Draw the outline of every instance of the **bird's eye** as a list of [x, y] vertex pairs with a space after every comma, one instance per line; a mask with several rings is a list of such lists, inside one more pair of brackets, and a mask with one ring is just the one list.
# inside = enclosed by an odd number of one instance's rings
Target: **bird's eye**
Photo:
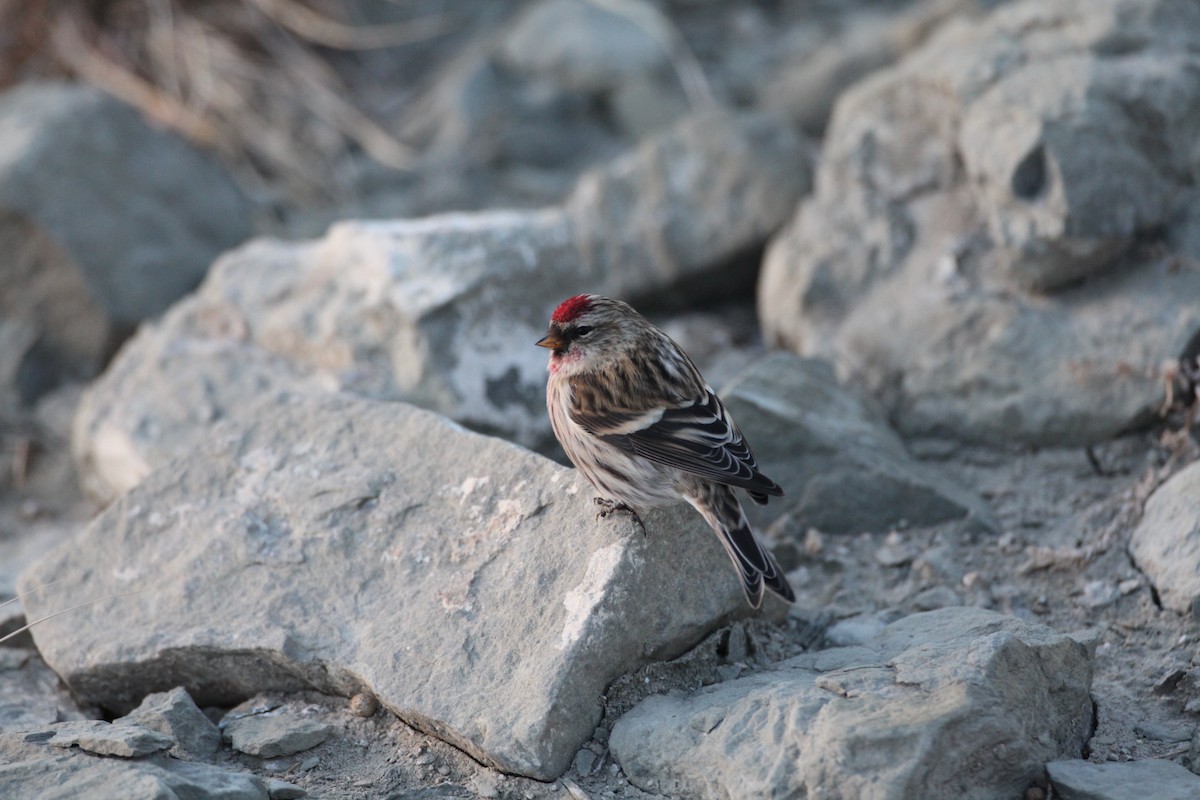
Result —
[[594, 329], [590, 326], [581, 326], [576, 329], [575, 334], [580, 337], [584, 336], [591, 332]]

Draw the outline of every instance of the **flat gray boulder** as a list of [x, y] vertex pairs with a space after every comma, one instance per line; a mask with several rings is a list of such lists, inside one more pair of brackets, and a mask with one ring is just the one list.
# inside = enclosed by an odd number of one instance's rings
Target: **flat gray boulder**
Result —
[[1130, 798], [1153, 798], [1157, 800], [1192, 800], [1200, 796], [1200, 777], [1178, 764], [1165, 760], [1150, 759], [1141, 761], [1106, 763], [1095, 763], [1079, 760], [1058, 760], [1046, 764], [1046, 770], [1057, 797], [1067, 800], [1126, 800]]
[[65, 750], [55, 745], [48, 729], [16, 733], [0, 733], [0, 796], [16, 798], [92, 798], [118, 797], [129, 800], [161, 800], [165, 798], [194, 798], [198, 800], [268, 800], [267, 784], [257, 776], [210, 765], [177, 760], [160, 752], [135, 759], [98, 757], [75, 749]]
[[1200, 490], [1200, 462], [1193, 462], [1157, 488], [1146, 502], [1142, 516], [1130, 539], [1129, 551], [1138, 567], [1153, 583], [1164, 605], [1179, 612], [1200, 613]]
[[199, 704], [232, 704], [262, 691], [310, 688], [348, 696], [367, 689], [402, 719], [505, 771], [549, 780], [562, 773], [600, 720], [602, 692], [615, 677], [650, 661], [676, 656], [722, 623], [749, 611], [724, 551], [697, 514], [682, 506], [646, 516], [646, 534], [625, 514], [597, 521], [591, 492], [574, 472], [507, 442], [472, 433], [435, 414], [402, 404], [279, 389], [209, 431], [191, 454], [156, 469], [75, 537], [22, 574], [22, 590], [55, 582], [29, 598], [28, 611], [35, 618], [88, 598], [105, 598], [81, 612], [49, 619], [33, 630], [39, 650], [77, 695], [118, 711], [134, 707], [146, 693], [183, 686]]
[[1079, 756], [1091, 732], [1091, 664], [1086, 647], [1048, 628], [976, 608], [956, 607], [911, 616], [893, 623], [862, 646], [836, 648], [788, 659], [772, 670], [704, 688], [690, 695], [651, 695], [614, 724], [610, 740], [612, 752], [631, 782], [649, 792], [698, 798], [820, 797], [824, 800], [922, 800], [939, 797], [979, 800], [1019, 796], [1041, 776], [1045, 760]]
[[795, 517], [801, 531], [811, 527], [830, 532], [881, 531], [901, 523], [928, 525], [967, 517], [991, 528], [996, 524], [982, 499], [910, 456], [899, 437], [891, 430], [878, 406], [861, 392], [839, 383], [829, 362], [780, 351], [758, 360], [721, 391], [725, 404], [747, 438], [764, 473], [784, 487], [785, 495], [764, 507], [748, 503], [743, 505], [752, 522], [762, 527], [786, 512]]
[[1147, 420], [1163, 396], [1160, 369], [1200, 327], [1200, 270], [1178, 267], [1175, 256], [1194, 258], [1193, 144], [1200, 136], [1199, 83], [1200, 6], [1185, 0], [1023, 0], [1002, 5], [981, 21], [953, 20], [895, 66], [876, 72], [841, 95], [829, 127], [814, 194], [769, 246], [759, 286], [759, 314], [768, 342], [835, 361], [839, 376], [860, 380], [882, 401], [900, 433], [1001, 444], [1078, 445], [1107, 439]]

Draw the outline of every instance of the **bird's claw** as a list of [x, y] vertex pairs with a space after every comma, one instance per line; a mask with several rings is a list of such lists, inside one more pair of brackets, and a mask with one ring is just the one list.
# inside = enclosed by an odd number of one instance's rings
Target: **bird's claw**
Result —
[[646, 535], [645, 525], [636, 511], [628, 505], [605, 498], [599, 497], [594, 497], [595, 504], [601, 507], [597, 514], [597, 519], [603, 519], [616, 512], [624, 512], [629, 514], [633, 520], [641, 529], [644, 536]]

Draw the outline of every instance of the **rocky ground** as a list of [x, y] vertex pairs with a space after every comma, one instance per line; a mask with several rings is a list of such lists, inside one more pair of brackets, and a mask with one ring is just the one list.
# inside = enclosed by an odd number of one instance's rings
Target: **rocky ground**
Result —
[[[20, 629], [0, 645], [0, 797], [606, 798], [610, 797], [1099, 798], [1200, 796], [1200, 628], [1200, 438], [1190, 425], [1200, 396], [1200, 218], [1196, 214], [1200, 10], [1188, 0], [1118, 0], [727, 3], [541, 0], [492, 6], [447, 44], [391, 54], [423, 63], [393, 124], [423, 160], [402, 178], [354, 158], [355, 202], [283, 208], [228, 176], [227, 166], [90, 87], [28, 81], [0, 95], [0, 434], [0, 600], [0, 635]], [[634, 301], [693, 353], [786, 496], [749, 513], [797, 587], [797, 603], [748, 608], [718, 541], [687, 507], [598, 519], [588, 486], [561, 462], [542, 404], [545, 353], [532, 345], [559, 299], [592, 290]], [[333, 63], [365, 87], [387, 73], [388, 51]]]

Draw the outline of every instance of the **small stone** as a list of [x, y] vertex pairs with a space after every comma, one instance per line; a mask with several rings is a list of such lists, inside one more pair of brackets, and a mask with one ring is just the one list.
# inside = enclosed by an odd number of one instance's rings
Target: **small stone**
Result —
[[945, 586], [936, 586], [924, 590], [916, 594], [910, 601], [912, 607], [918, 611], [930, 611], [947, 607], [963, 605], [962, 600], [954, 590]]
[[597, 760], [596, 754], [585, 748], [578, 751], [573, 761], [573, 768], [581, 777], [588, 777], [593, 773], [597, 765]]
[[1117, 589], [1121, 596], [1126, 596], [1138, 590], [1142, 584], [1141, 580], [1136, 578], [1132, 578], [1119, 582], [1117, 585]]
[[288, 714], [264, 714], [236, 719], [225, 725], [224, 735], [234, 749], [240, 752], [265, 758], [271, 758], [289, 755], [307, 750], [324, 742], [334, 732], [330, 725]]
[[277, 779], [267, 779], [267, 789], [269, 797], [273, 800], [295, 800], [307, 795], [307, 791], [301, 787], [291, 783]]
[[1115, 602], [1121, 595], [1117, 586], [1108, 581], [1100, 580], [1094, 580], [1086, 583], [1084, 587], [1080, 601], [1083, 606], [1090, 608], [1100, 608]]
[[1042, 788], [1034, 786], [1027, 789], [1024, 796], [1024, 800], [1045, 800], [1045, 792]]
[[373, 694], [364, 692], [356, 694], [350, 699], [349, 706], [350, 712], [356, 716], [366, 718], [373, 716], [379, 710], [380, 705], [377, 699]]
[[1187, 674], [1185, 670], [1178, 668], [1173, 668], [1168, 670], [1153, 684], [1152, 691], [1155, 695], [1163, 696], [1173, 693]]
[[881, 633], [886, 627], [886, 622], [878, 616], [864, 614], [841, 620], [829, 626], [825, 633], [825, 639], [828, 646], [833, 647], [843, 647], [863, 644]]
[[967, 589], [982, 588], [986, 588], [987, 582], [978, 571], [971, 571], [964, 574], [961, 580], [962, 585]]
[[311, 756], [307, 758], [300, 764], [299, 769], [302, 772], [307, 772], [316, 768], [320, 763], [320, 758], [317, 756]]
[[12, 648], [4, 647], [0, 649], [0, 672], [19, 669], [28, 662], [34, 651], [22, 648]]
[[1149, 740], [1171, 743], [1178, 743], [1192, 740], [1194, 725], [1174, 725], [1145, 722], [1134, 726], [1133, 730], [1135, 734]]
[[59, 747], [76, 747], [95, 754], [136, 758], [170, 748], [176, 741], [171, 737], [135, 724], [114, 725], [100, 720], [83, 720], [55, 724], [50, 728], [54, 734], [47, 740], [49, 744]]
[[737, 665], [720, 665], [716, 670], [718, 675], [722, 681], [728, 681], [736, 678], [742, 673], [742, 668]]
[[477, 798], [482, 798], [485, 800], [490, 800], [499, 796], [499, 792], [497, 784], [498, 775], [490, 770], [477, 772], [468, 783], [467, 788], [471, 790]]
[[805, 534], [803, 542], [803, 548], [806, 555], [813, 557], [820, 555], [824, 547], [824, 540], [820, 531], [815, 528], [808, 528]]
[[747, 657], [749, 646], [748, 637], [744, 626], [740, 623], [733, 623], [730, 627], [726, 642], [725, 660], [729, 662], [737, 662], [744, 661]]
[[221, 735], [216, 726], [201, 712], [185, 689], [180, 687], [168, 692], [151, 694], [145, 697], [140, 705], [129, 714], [115, 721], [116, 725], [135, 724], [171, 737], [174, 741], [169, 754], [188, 760], [207, 760], [220, 748]]
[[912, 547], [905, 543], [899, 534], [893, 530], [886, 538], [883, 545], [875, 551], [874, 557], [877, 562], [886, 567], [896, 567], [901, 566], [912, 561], [915, 556]]

